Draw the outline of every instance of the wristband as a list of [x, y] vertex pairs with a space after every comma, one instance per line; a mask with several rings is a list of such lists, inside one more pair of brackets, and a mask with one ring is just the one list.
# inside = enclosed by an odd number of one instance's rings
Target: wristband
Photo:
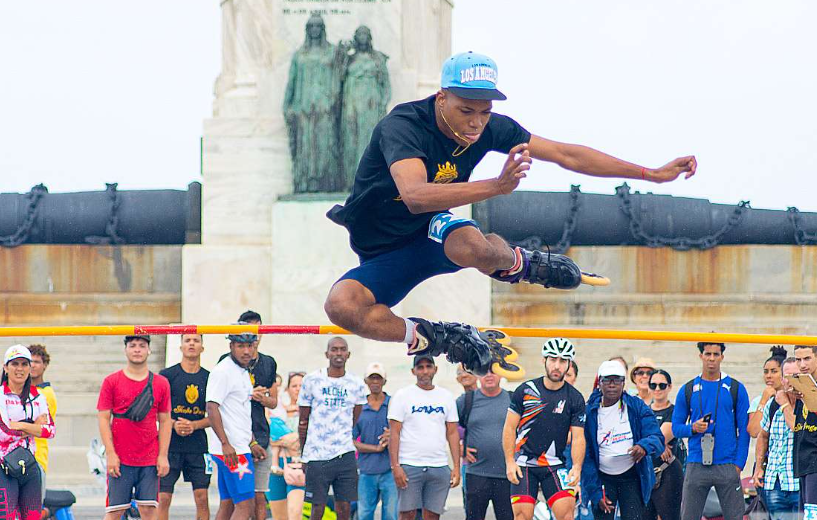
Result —
[[258, 442], [256, 440], [252, 440], [249, 445], [249, 447], [252, 447], [258, 445]]
[[641, 170], [641, 176], [642, 180], [646, 180], [646, 168], [642, 167]]
[[790, 406], [790, 403], [787, 402], [785, 403], [779, 407], [779, 410], [782, 411], [787, 407]]

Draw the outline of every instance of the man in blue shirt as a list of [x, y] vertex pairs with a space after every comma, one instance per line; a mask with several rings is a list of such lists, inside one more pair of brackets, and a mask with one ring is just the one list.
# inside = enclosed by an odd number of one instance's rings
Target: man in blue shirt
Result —
[[392, 475], [388, 451], [389, 433], [387, 413], [390, 397], [382, 390], [386, 380], [386, 371], [381, 363], [373, 362], [368, 365], [364, 380], [370, 391], [359, 418], [353, 429], [354, 444], [359, 454], [358, 463], [359, 470], [358, 493], [358, 520], [373, 520], [378, 502], [382, 500], [382, 520], [397, 520], [397, 489]]
[[672, 418], [672, 431], [676, 438], [689, 438], [688, 445], [689, 451], [684, 481], [681, 520], [697, 520], [701, 518], [705, 502], [710, 489], [714, 486], [723, 511], [724, 520], [742, 520], [745, 508], [740, 474], [747, 460], [750, 437], [747, 431], [749, 401], [747, 391], [743, 385], [720, 370], [724, 355], [725, 345], [721, 343], [702, 343], [698, 345], [703, 368], [700, 375], [679, 389]]

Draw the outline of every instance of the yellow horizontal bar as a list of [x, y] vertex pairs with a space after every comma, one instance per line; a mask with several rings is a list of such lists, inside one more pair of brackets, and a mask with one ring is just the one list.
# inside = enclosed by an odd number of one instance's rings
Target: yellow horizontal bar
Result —
[[[539, 338], [554, 337], [612, 340], [635, 340], [691, 342], [706, 341], [728, 343], [774, 344], [791, 345], [795, 344], [817, 346], [817, 336], [770, 334], [713, 333], [666, 331], [597, 329], [497, 327], [482, 327], [501, 330], [510, 336]], [[118, 325], [114, 326], [52, 326], [30, 327], [0, 327], [0, 337], [53, 336], [129, 335], [137, 333], [164, 334], [179, 334], [183, 331], [204, 334], [232, 334], [244, 332], [259, 333], [259, 327], [262, 334], [308, 334], [337, 335], [351, 334], [342, 328], [330, 325], [312, 326], [259, 325], [191, 325], [171, 326], [153, 325], [145, 326]]]
[[667, 331], [591, 329], [548, 328], [492, 327], [514, 337], [560, 337], [590, 339], [625, 340], [669, 341], [684, 342], [693, 342], [710, 341], [716, 343], [738, 343], [761, 344], [804, 345], [817, 346], [817, 336], [770, 334], [714, 333]]
[[44, 326], [40, 327], [0, 327], [0, 337], [19, 336], [81, 336], [104, 335], [120, 335], [122, 336], [134, 334], [135, 326]]
[[320, 325], [320, 335], [351, 335], [352, 333], [340, 327], [332, 325]]

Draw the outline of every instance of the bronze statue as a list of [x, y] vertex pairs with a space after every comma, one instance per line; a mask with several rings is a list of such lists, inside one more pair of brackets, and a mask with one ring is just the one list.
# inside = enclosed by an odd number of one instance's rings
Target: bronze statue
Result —
[[358, 163], [370, 139], [372, 131], [377, 123], [385, 116], [387, 104], [391, 96], [390, 78], [386, 65], [388, 56], [373, 49], [371, 30], [365, 26], [360, 26], [355, 32], [351, 51], [346, 53], [342, 99], [341, 132], [343, 160], [346, 190], [351, 189]]
[[341, 72], [345, 58], [345, 49], [333, 45], [327, 41], [324, 21], [320, 15], [314, 15], [307, 21], [305, 42], [294, 54], [291, 63], [283, 108], [288, 131], [293, 170], [294, 193], [334, 192], [346, 190], [339, 151], [338, 120], [340, 105]]

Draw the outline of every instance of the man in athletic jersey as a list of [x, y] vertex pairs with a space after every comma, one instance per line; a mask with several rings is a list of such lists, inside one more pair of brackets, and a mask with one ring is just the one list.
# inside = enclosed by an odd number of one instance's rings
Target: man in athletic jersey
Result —
[[[794, 411], [795, 422], [792, 429], [794, 433], [793, 468], [794, 476], [799, 479], [800, 497], [800, 507], [804, 512], [804, 519], [810, 519], [817, 518], [817, 411], [808, 409], [800, 393], [794, 393], [797, 398]], [[817, 377], [817, 346], [794, 345], [794, 355], [800, 374]]]
[[[511, 499], [514, 518], [528, 520], [533, 518], [537, 495], [540, 489], [556, 520], [574, 519], [576, 493], [581, 477], [581, 470], [585, 455], [585, 402], [580, 392], [564, 381], [575, 352], [573, 345], [565, 338], [553, 338], [541, 348], [546, 376], [524, 382], [514, 391], [505, 421], [502, 437], [507, 477], [511, 484]], [[569, 433], [572, 433], [571, 453], [573, 466], [568, 472], [563, 457]]]
[[[376, 127], [358, 166], [352, 191], [344, 205], [332, 208], [326, 216], [349, 230], [351, 247], [360, 257], [360, 265], [346, 273], [332, 288], [324, 305], [330, 321], [360, 336], [376, 340], [408, 343], [408, 354], [446, 355], [451, 362], [463, 362], [468, 369], [484, 375], [491, 366], [490, 347], [470, 325], [399, 318], [389, 309], [403, 299], [414, 286], [431, 277], [472, 267], [498, 280], [510, 283], [527, 282], [560, 289], [574, 289], [581, 283], [580, 269], [567, 257], [510, 247], [500, 236], [481, 233], [476, 222], [451, 215], [450, 208], [471, 204], [514, 191], [526, 173], [533, 158], [558, 164], [566, 169], [593, 176], [648, 180], [659, 183], [673, 181], [683, 173], [687, 179], [695, 173], [697, 165], [694, 156], [680, 157], [657, 169], [648, 169], [610, 156], [587, 147], [555, 142], [531, 134], [510, 117], [492, 113], [492, 101], [507, 99], [496, 87], [497, 66], [489, 57], [470, 52], [454, 55], [443, 64], [441, 90], [429, 98], [396, 106]], [[490, 150], [509, 155], [497, 178], [467, 182], [474, 167]]]

